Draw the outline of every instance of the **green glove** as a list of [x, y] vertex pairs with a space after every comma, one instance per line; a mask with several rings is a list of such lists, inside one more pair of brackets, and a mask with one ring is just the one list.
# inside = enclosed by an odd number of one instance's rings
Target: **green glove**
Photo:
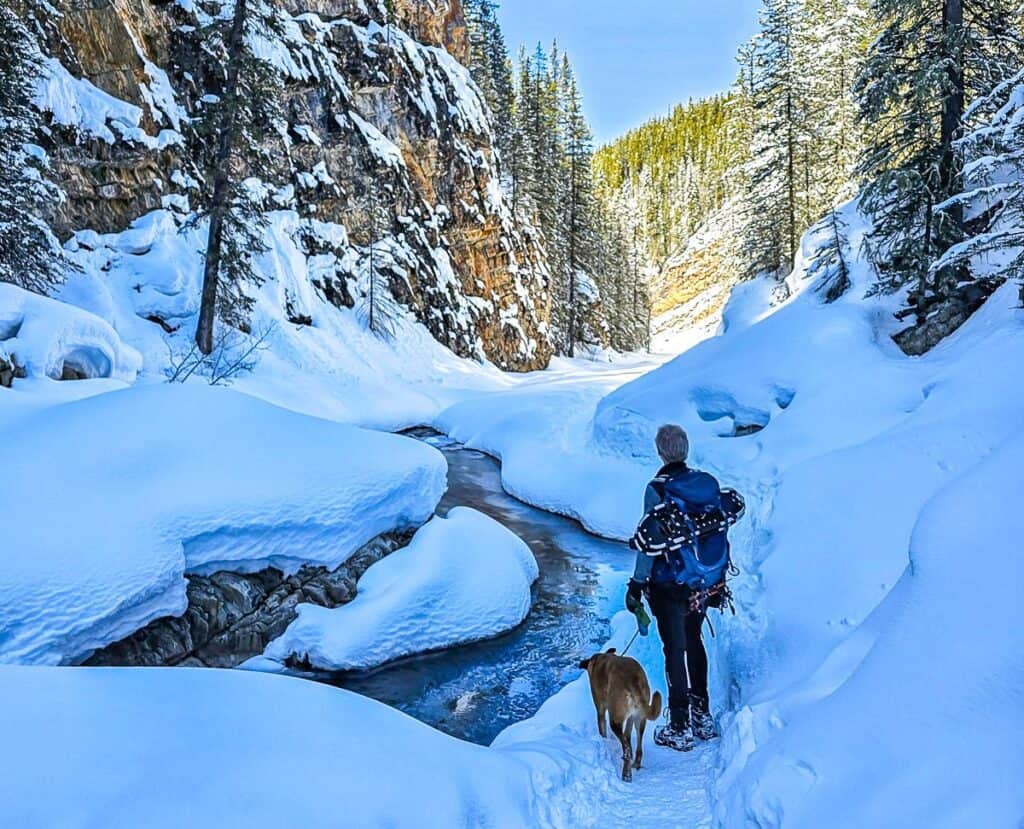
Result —
[[640, 634], [645, 637], [648, 635], [651, 622], [650, 616], [648, 614], [641, 603], [634, 612], [637, 622]]

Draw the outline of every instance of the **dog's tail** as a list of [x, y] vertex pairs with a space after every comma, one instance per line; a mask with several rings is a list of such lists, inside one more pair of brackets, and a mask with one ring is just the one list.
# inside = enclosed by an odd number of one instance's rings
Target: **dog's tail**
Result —
[[645, 713], [647, 720], [652, 721], [656, 720], [660, 716], [662, 709], [662, 696], [660, 692], [656, 690], [653, 694], [650, 702]]

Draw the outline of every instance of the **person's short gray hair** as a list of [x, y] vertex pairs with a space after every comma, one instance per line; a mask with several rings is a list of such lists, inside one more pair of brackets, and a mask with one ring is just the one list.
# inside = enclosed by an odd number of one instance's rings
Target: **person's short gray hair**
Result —
[[680, 426], [673, 424], [667, 424], [660, 427], [656, 436], [656, 447], [659, 455], [665, 463], [683, 462], [687, 460], [689, 452], [689, 440], [687, 434]]

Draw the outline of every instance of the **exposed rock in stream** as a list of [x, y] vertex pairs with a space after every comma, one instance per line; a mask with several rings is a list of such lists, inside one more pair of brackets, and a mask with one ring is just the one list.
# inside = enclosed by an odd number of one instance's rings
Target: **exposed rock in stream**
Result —
[[309, 603], [331, 608], [343, 605], [355, 598], [357, 581], [371, 565], [409, 542], [412, 532], [385, 534], [372, 540], [333, 572], [321, 567], [305, 567], [289, 577], [273, 567], [249, 574], [222, 571], [209, 575], [188, 575], [188, 607], [183, 616], [160, 618], [127, 638], [95, 652], [83, 663], [92, 666], [166, 666], [233, 667], [262, 652], [270, 641], [279, 636], [296, 617], [297, 604]]

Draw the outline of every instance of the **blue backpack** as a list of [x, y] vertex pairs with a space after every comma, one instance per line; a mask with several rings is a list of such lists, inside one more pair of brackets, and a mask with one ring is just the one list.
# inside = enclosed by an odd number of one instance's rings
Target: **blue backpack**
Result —
[[688, 471], [680, 475], [659, 476], [651, 484], [660, 500], [642, 519], [630, 543], [631, 547], [657, 559], [652, 569], [652, 580], [685, 585], [695, 591], [706, 590], [724, 582], [730, 565], [729, 547], [727, 537], [728, 528], [741, 518], [745, 508], [742, 497], [732, 489], [721, 489], [716, 479], [705, 472]]

